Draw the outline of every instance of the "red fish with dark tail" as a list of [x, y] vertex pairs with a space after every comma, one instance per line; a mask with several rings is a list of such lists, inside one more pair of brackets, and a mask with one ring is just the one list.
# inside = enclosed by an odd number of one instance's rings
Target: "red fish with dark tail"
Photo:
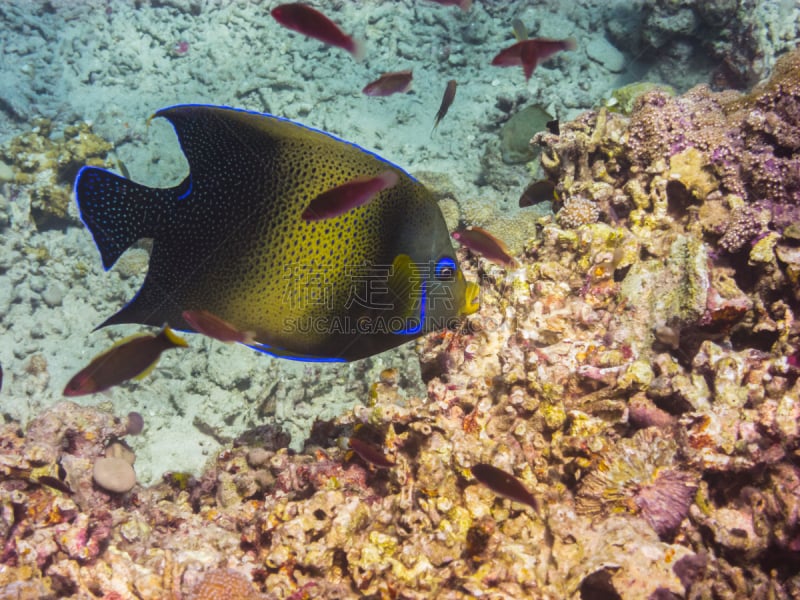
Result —
[[289, 3], [280, 5], [271, 10], [271, 14], [282, 26], [318, 40], [326, 44], [341, 48], [349, 52], [357, 61], [363, 57], [364, 51], [363, 44], [341, 30], [334, 22], [317, 10], [303, 3]]
[[435, 130], [438, 125], [447, 113], [455, 97], [457, 88], [457, 81], [452, 79], [448, 81], [445, 89], [440, 107], [435, 117], [435, 121], [433, 129]]
[[363, 205], [373, 200], [379, 193], [396, 185], [399, 179], [396, 172], [388, 170], [374, 176], [366, 176], [358, 177], [323, 193], [313, 199], [301, 215], [302, 219], [306, 221], [316, 221], [333, 218], [341, 215], [348, 211]]
[[471, 471], [474, 477], [481, 483], [485, 485], [495, 493], [510, 500], [528, 505], [538, 513], [540, 512], [539, 506], [537, 500], [525, 486], [515, 477], [511, 474], [489, 464], [481, 463], [471, 466]]
[[529, 80], [537, 65], [560, 51], [576, 49], [576, 42], [574, 38], [559, 40], [544, 38], [536, 38], [521, 41], [516, 43], [497, 54], [492, 61], [493, 66], [522, 66], [526, 80]]
[[477, 254], [496, 264], [508, 267], [514, 267], [518, 266], [516, 259], [511, 255], [506, 245], [499, 239], [480, 227], [469, 226], [465, 229], [452, 232], [451, 237], [456, 240], [462, 245]]
[[186, 310], [182, 312], [182, 317], [196, 332], [218, 340], [225, 343], [229, 343], [236, 342], [246, 344], [251, 344], [255, 343], [254, 333], [250, 331], [242, 331], [210, 312], [203, 310]]
[[390, 468], [396, 464], [384, 455], [382, 450], [372, 444], [356, 438], [350, 438], [349, 443], [349, 447], [359, 456], [368, 463], [377, 467], [384, 468]]
[[108, 350], [97, 356], [68, 382], [63, 392], [65, 396], [71, 397], [100, 392], [133, 378], [141, 378], [148, 374], [155, 365], [163, 351], [172, 348], [186, 347], [187, 343], [166, 326], [157, 334], [141, 334], [128, 337], [116, 343]]
[[372, 96], [388, 96], [397, 93], [404, 93], [410, 89], [413, 77], [412, 70], [406, 70], [402, 71], [384, 73], [377, 79], [371, 82], [364, 87], [362, 91], [365, 95]]

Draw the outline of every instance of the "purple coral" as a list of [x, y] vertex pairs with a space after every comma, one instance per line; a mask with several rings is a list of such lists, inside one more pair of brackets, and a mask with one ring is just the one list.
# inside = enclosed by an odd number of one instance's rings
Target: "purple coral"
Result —
[[770, 218], [769, 212], [761, 206], [751, 205], [733, 209], [731, 218], [727, 225], [723, 235], [719, 241], [719, 245], [729, 252], [734, 253], [740, 251], [750, 242], [755, 239], [765, 230]]
[[582, 481], [576, 497], [576, 509], [583, 514], [598, 515], [619, 512], [633, 512], [641, 515], [662, 539], [671, 537], [688, 514], [697, 488], [697, 475], [679, 467], [676, 460], [677, 444], [670, 436], [663, 436], [658, 428], [653, 427], [636, 432], [632, 438], [621, 440], [617, 446], [603, 457], [600, 467], [588, 474]]
[[671, 536], [677, 529], [687, 514], [697, 488], [696, 476], [688, 473], [672, 469], [666, 469], [659, 472], [653, 481], [640, 487], [634, 495], [634, 502], [640, 510], [642, 515], [661, 537]]

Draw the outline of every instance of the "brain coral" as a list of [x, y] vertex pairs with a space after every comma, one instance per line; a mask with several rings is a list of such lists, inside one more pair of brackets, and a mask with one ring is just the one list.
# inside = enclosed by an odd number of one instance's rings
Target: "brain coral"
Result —
[[256, 592], [249, 580], [239, 572], [232, 569], [221, 569], [209, 571], [193, 590], [190, 596], [190, 600], [258, 600], [265, 597]]

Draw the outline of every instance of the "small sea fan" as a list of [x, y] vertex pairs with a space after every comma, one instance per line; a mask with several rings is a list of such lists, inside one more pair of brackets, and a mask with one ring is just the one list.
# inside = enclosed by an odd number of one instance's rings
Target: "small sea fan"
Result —
[[663, 539], [673, 534], [687, 514], [697, 488], [697, 478], [695, 474], [681, 470], [675, 461], [677, 446], [674, 440], [657, 428], [648, 428], [636, 432], [632, 438], [621, 440], [611, 452], [601, 462], [599, 467], [584, 478], [577, 494], [576, 506], [579, 513], [597, 515], [619, 512], [628, 512], [641, 515]]
[[696, 478], [693, 474], [671, 469], [665, 469], [658, 472], [651, 484], [642, 486], [634, 495], [634, 502], [640, 510], [642, 515], [661, 537], [671, 536], [677, 529], [687, 514], [697, 488]]

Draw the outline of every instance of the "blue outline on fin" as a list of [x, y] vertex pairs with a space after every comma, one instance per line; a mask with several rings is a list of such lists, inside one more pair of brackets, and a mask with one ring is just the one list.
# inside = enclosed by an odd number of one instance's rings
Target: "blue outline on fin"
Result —
[[84, 227], [90, 234], [94, 244], [101, 256], [101, 267], [104, 272], [108, 272], [115, 266], [116, 262], [106, 267], [102, 258], [102, 251], [94, 234], [93, 228], [83, 219], [83, 210], [81, 204], [81, 199], [78, 193], [78, 183], [81, 179], [85, 171], [90, 169], [96, 171], [107, 173], [121, 179], [126, 182], [134, 183], [132, 179], [127, 178], [119, 173], [107, 168], [90, 165], [84, 165], [79, 170], [74, 180], [72, 188], [74, 200], [78, 210], [78, 215], [81, 222]]
[[187, 190], [182, 194], [177, 197], [178, 200], [182, 200], [189, 196], [191, 193], [193, 189], [193, 181], [191, 175], [191, 171], [190, 173], [187, 179], [188, 179], [188, 185], [189, 183]]
[[[111, 172], [110, 170], [97, 167], [92, 167], [89, 165], [84, 165], [79, 170], [73, 182], [73, 195], [78, 211], [79, 218], [85, 230], [89, 232], [92, 237], [95, 246], [100, 252], [100, 248], [95, 237], [92, 229], [83, 218], [83, 211], [81, 207], [81, 203], [77, 188], [83, 174], [88, 168], [96, 169], [100, 169], [104, 171]], [[104, 272], [108, 272], [113, 266], [106, 267], [104, 266], [101, 255], [101, 266]]]
[[419, 321], [416, 326], [412, 326], [408, 323], [413, 319], [410, 318], [406, 320], [407, 328], [399, 330], [393, 333], [400, 335], [414, 335], [418, 334], [422, 331], [426, 313], [426, 294], [427, 280], [423, 280], [422, 287], [420, 314]]
[[435, 276], [437, 280], [442, 280], [441, 271], [446, 267], [450, 267], [453, 271], [454, 276], [458, 268], [455, 262], [451, 257], [447, 256], [443, 256], [439, 260], [435, 266]]
[[400, 166], [369, 150], [355, 143], [339, 137], [331, 133], [304, 124], [287, 118], [267, 113], [224, 105], [218, 105], [198, 103], [189, 103], [187, 104], [178, 104], [165, 107], [156, 111], [151, 117], [161, 117], [170, 121], [168, 117], [158, 113], [174, 109], [197, 107], [229, 110], [259, 116], [270, 118], [295, 125], [310, 131], [316, 132], [353, 147], [400, 171], [416, 183], [418, 180]]
[[320, 357], [308, 355], [302, 355], [287, 353], [283, 354], [284, 351], [277, 348], [273, 349], [269, 346], [265, 344], [242, 344], [252, 349], [265, 354], [274, 358], [290, 360], [301, 362], [323, 362], [327, 363], [334, 362], [349, 362], [345, 359], [336, 357]]

